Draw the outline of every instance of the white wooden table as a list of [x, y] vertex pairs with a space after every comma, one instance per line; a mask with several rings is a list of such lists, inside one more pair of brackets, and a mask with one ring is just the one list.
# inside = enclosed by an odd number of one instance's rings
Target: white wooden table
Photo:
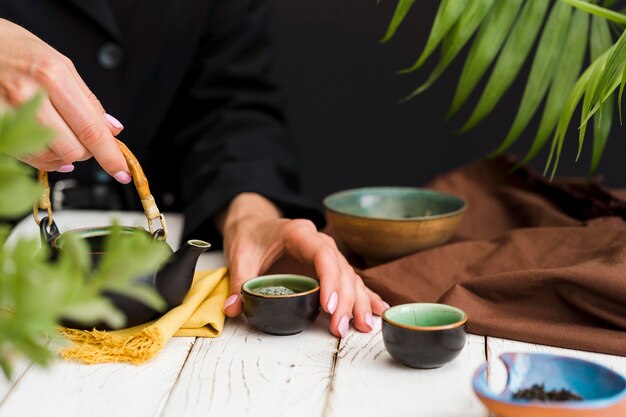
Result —
[[[469, 336], [465, 348], [459, 357], [442, 368], [434, 370], [414, 370], [394, 362], [384, 348], [378, 318], [373, 332], [366, 334], [351, 330], [345, 339], [339, 341], [327, 331], [327, 317], [323, 315], [313, 327], [298, 335], [283, 337], [266, 335], [255, 330], [242, 318], [228, 320], [222, 335], [217, 339], [173, 338], [155, 359], [141, 366], [122, 364], [85, 365], [58, 360], [47, 370], [21, 362], [12, 381], [0, 380], [0, 417], [75, 416], [131, 417], [226, 416], [373, 417], [394, 416], [488, 417], [489, 413], [472, 393], [470, 381], [474, 370], [485, 361], [490, 361], [489, 382], [496, 391], [505, 385], [505, 369], [497, 359], [500, 353], [507, 351], [551, 352], [594, 360], [626, 375], [626, 357], [596, 354], [473, 335]], [[61, 230], [109, 223], [109, 214], [65, 211], [57, 214], [56, 221]], [[170, 244], [174, 246], [181, 233], [182, 218], [169, 214]], [[198, 268], [212, 268], [224, 264], [220, 253], [204, 254]], [[36, 235], [38, 230], [31, 219], [27, 219], [15, 229], [19, 235]], [[146, 225], [141, 215], [122, 214], [117, 217], [122, 224]]]

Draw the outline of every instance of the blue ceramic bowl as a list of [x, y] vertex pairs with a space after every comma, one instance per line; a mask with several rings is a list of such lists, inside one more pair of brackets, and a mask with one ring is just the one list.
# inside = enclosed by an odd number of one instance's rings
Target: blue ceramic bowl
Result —
[[466, 202], [459, 197], [446, 193], [428, 189], [408, 187], [370, 187], [343, 191], [330, 195], [324, 199], [328, 221], [341, 239], [349, 248], [373, 263], [386, 262], [410, 254], [419, 250], [439, 245], [448, 241], [458, 226], [467, 207]]
[[[508, 375], [506, 388], [499, 394], [493, 393], [487, 384], [487, 363], [483, 364], [476, 372], [472, 381], [474, 391], [481, 401], [492, 411], [502, 417], [593, 417], [626, 416], [626, 379], [618, 373], [596, 363], [574, 358], [547, 354], [529, 353], [504, 353], [500, 357], [507, 369]], [[529, 388], [536, 384], [544, 384], [546, 391], [565, 389], [583, 397], [582, 401], [547, 402], [534, 400], [521, 400], [513, 398], [513, 394], [519, 390]]]

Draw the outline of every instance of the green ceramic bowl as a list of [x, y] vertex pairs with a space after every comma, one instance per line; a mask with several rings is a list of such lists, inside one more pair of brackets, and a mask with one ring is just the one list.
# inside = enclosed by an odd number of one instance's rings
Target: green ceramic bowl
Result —
[[[320, 291], [319, 281], [310, 277], [292, 274], [277, 274], [257, 277], [245, 282], [242, 286], [242, 297], [245, 316], [251, 325], [266, 333], [276, 335], [290, 335], [299, 333], [316, 320], [320, 311], [319, 289]], [[259, 290], [271, 287], [285, 287], [295, 293], [287, 295], [278, 295], [258, 294]]]
[[468, 205], [462, 198], [446, 193], [423, 188], [401, 187], [371, 187], [343, 191], [330, 195], [324, 199], [328, 221], [336, 231], [340, 239], [355, 252], [373, 263], [381, 263], [402, 257], [417, 251], [439, 245], [448, 241], [458, 226]]
[[393, 358], [409, 367], [423, 369], [428, 369], [441, 367], [455, 358], [459, 355], [466, 343], [466, 325], [468, 318], [466, 313], [459, 309], [445, 304], [429, 303], [412, 303], [394, 306], [386, 310], [383, 314], [383, 338], [386, 349]]

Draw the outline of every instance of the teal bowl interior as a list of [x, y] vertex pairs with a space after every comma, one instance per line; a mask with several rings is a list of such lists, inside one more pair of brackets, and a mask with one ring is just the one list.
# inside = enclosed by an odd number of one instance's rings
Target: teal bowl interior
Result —
[[390, 324], [410, 329], [423, 330], [437, 330], [457, 327], [463, 325], [467, 320], [467, 316], [465, 312], [455, 307], [443, 304], [431, 303], [410, 303], [392, 307], [386, 310], [383, 314], [383, 319]]
[[328, 209], [340, 213], [360, 217], [369, 218], [399, 220], [416, 219], [430, 219], [455, 215], [464, 211], [467, 205], [464, 200], [456, 196], [446, 193], [428, 189], [409, 187], [369, 187], [342, 191], [332, 194], [324, 199], [324, 206]]

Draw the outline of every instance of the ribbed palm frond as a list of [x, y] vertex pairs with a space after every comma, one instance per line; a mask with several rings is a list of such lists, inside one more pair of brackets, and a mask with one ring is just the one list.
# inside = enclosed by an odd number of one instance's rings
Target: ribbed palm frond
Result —
[[[469, 50], [448, 115], [452, 118], [462, 108], [482, 78], [491, 70], [477, 103], [460, 131], [466, 131], [475, 127], [489, 115], [518, 76], [525, 62], [532, 58], [531, 67], [516, 116], [509, 131], [494, 154], [502, 153], [515, 143], [544, 102], [543, 111], [538, 129], [527, 153], [520, 163], [525, 163], [537, 155], [552, 137], [551, 150], [546, 166], [546, 173], [555, 174], [566, 133], [574, 113], [582, 99], [582, 118], [579, 125], [579, 156], [582, 149], [589, 120], [593, 122], [593, 141], [590, 175], [597, 169], [611, 129], [614, 103], [613, 94], [619, 86], [619, 106], [621, 115], [621, 98], [626, 82], [626, 38], [624, 34], [614, 43], [610, 22], [626, 25], [626, 15], [583, 0], [442, 0], [432, 26], [426, 45], [415, 63], [400, 73], [409, 73], [418, 69], [440, 48], [441, 53], [437, 64], [426, 81], [404, 99], [410, 99], [422, 93], [434, 84], [449, 65], [471, 40]], [[394, 15], [382, 42], [392, 38], [416, 0], [399, 0]], [[588, 52], [590, 59], [589, 67], [584, 68], [585, 57]], [[532, 48], [537, 45], [533, 57]]]

